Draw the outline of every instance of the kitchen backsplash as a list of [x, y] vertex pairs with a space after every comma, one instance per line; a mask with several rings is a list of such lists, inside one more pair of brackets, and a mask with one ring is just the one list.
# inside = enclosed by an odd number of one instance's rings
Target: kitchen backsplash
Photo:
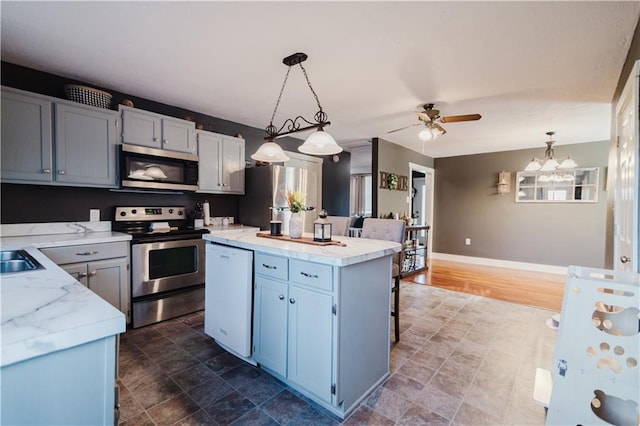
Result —
[[169, 193], [157, 194], [153, 193], [112, 191], [107, 189], [93, 188], [14, 184], [1, 184], [2, 196], [0, 200], [0, 223], [5, 224], [54, 222], [84, 222], [90, 220], [89, 209], [100, 209], [100, 220], [105, 221], [113, 220], [115, 206], [138, 206], [142, 205], [163, 206], [185, 206], [189, 212], [194, 209], [196, 202], [209, 201], [212, 216], [226, 216], [237, 217], [237, 211], [238, 207], [237, 196], [229, 195], [219, 195], [192, 193], [173, 194]]

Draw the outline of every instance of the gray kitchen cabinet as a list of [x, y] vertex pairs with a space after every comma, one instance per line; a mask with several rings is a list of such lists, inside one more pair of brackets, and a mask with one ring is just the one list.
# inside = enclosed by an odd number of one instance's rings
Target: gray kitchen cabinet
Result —
[[1, 96], [1, 141], [1, 169], [3, 181], [31, 181], [41, 183], [51, 182], [53, 166], [52, 103], [50, 98], [2, 87]]
[[113, 111], [90, 107], [75, 103], [63, 103], [57, 102], [55, 106], [55, 145], [56, 159], [55, 180], [61, 183], [113, 187], [117, 186], [116, 177], [116, 132], [117, 114]]
[[245, 194], [245, 139], [204, 131], [197, 131], [199, 164], [199, 187], [198, 192], [210, 193]]
[[20, 362], [2, 367], [0, 374], [3, 390], [1, 401], [2, 424], [11, 425], [112, 425], [117, 424], [116, 408], [118, 404], [115, 386], [117, 354], [117, 335], [111, 335], [76, 346], [55, 351]]
[[196, 152], [197, 141], [195, 131], [195, 123], [193, 122], [172, 117], [165, 116], [151, 112], [120, 105], [119, 109], [122, 115], [122, 130], [121, 141], [124, 143], [174, 151], [192, 153]]
[[3, 87], [2, 92], [2, 160], [1, 166], [2, 180], [7, 182], [100, 187], [116, 187], [116, 136], [117, 112]]
[[112, 242], [114, 243], [90, 244], [49, 248], [43, 248], [41, 251], [54, 262], [80, 282], [126, 315], [127, 322], [130, 322], [129, 255], [129, 244], [125, 242]]
[[288, 287], [287, 283], [272, 280], [256, 275], [255, 282], [254, 309], [254, 359], [264, 367], [268, 368], [284, 378], [287, 373], [287, 319]]
[[255, 269], [256, 297], [254, 307], [254, 359], [263, 367], [330, 404], [335, 393], [335, 377], [333, 349], [337, 340], [334, 334], [335, 324], [335, 312], [333, 304], [332, 267], [299, 260], [292, 260], [262, 253], [255, 253]]
[[333, 377], [332, 370], [333, 341], [334, 343], [332, 313], [333, 295], [311, 290], [297, 285], [289, 285], [288, 345], [288, 362], [287, 375], [288, 379], [320, 397], [327, 402], [331, 402]]

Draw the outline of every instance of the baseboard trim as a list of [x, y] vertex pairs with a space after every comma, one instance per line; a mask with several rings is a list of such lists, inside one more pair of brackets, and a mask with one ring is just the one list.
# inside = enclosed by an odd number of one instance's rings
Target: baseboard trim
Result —
[[449, 254], [445, 253], [432, 252], [431, 255], [433, 259], [445, 260], [471, 264], [523, 270], [548, 273], [563, 275], [567, 275], [567, 267], [556, 266], [552, 265], [538, 264], [523, 262], [519, 262], [496, 259], [484, 258]]

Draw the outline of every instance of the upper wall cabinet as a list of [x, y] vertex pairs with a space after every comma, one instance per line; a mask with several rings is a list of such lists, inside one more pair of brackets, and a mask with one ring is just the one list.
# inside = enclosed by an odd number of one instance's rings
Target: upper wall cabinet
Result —
[[122, 143], [138, 145], [175, 151], [191, 153], [196, 153], [196, 144], [195, 123], [190, 121], [162, 115], [121, 105], [119, 108], [122, 114]]
[[244, 139], [203, 131], [197, 131], [198, 143], [199, 171], [199, 192], [233, 194], [244, 194], [245, 188], [245, 143]]
[[50, 98], [2, 88], [1, 97], [1, 169], [3, 181], [12, 180], [19, 181], [52, 182], [53, 161], [52, 104]]
[[48, 97], [18, 90], [2, 87], [2, 123], [1, 168], [3, 182], [54, 184], [99, 187], [116, 187], [116, 140], [117, 112]]
[[598, 186], [599, 168], [578, 168], [569, 170], [549, 172], [517, 172], [517, 181], [516, 202], [598, 202]]

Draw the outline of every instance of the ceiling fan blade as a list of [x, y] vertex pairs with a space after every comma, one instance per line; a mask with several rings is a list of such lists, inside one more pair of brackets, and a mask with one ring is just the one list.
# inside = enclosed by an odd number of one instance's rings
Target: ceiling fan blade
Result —
[[392, 133], [406, 129], [412, 127], [419, 125], [422, 125], [422, 123], [417, 123], [415, 124], [414, 124], [406, 126], [396, 129], [392, 130], [387, 132], [387, 134]]
[[478, 120], [482, 117], [481, 116], [480, 114], [466, 114], [468, 115], [464, 115], [448, 116], [440, 117], [440, 121], [443, 123], [451, 123], [456, 122], [473, 121]]

